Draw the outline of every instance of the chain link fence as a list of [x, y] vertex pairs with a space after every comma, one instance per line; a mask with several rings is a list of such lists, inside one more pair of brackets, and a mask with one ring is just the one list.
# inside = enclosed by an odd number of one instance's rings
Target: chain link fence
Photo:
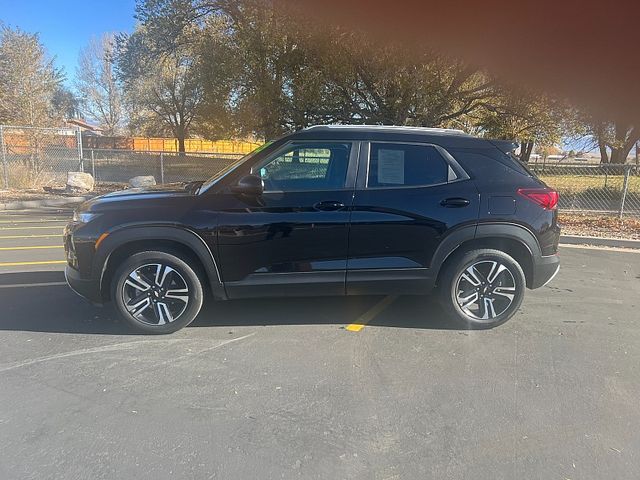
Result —
[[41, 128], [6, 126], [0, 125], [0, 155], [2, 162], [2, 175], [5, 188], [25, 189], [49, 184], [66, 183], [66, 172], [78, 170], [82, 156], [82, 146], [80, 130], [68, 128]]
[[[156, 183], [173, 183], [204, 180], [239, 160], [244, 155], [239, 153], [194, 153], [182, 154], [171, 152], [143, 152], [127, 150], [83, 149], [81, 133], [78, 129], [62, 128], [41, 128], [6, 126], [0, 126], [0, 155], [4, 188], [16, 189], [41, 188], [45, 186], [65, 186], [67, 172], [78, 171], [89, 173], [100, 183], [120, 184], [124, 188], [130, 179], [137, 176], [154, 176]], [[589, 213], [612, 216], [632, 216], [640, 218], [640, 167], [636, 165], [547, 163], [543, 164], [530, 164], [529, 168], [550, 186], [558, 190], [560, 194], [560, 211]]]
[[175, 152], [149, 152], [111, 149], [83, 149], [81, 132], [75, 128], [44, 128], [5, 126], [0, 125], [0, 154], [3, 188], [22, 189], [40, 188], [50, 186], [65, 186], [68, 172], [80, 171], [92, 174], [96, 182], [127, 185], [130, 179], [137, 176], [154, 176], [156, 183], [175, 183], [204, 180], [238, 161], [245, 154], [239, 153], [194, 153], [182, 154]]
[[84, 149], [80, 170], [91, 174], [97, 182], [128, 184], [129, 179], [138, 176], [153, 176], [157, 183], [179, 183], [206, 179], [240, 160], [245, 155], [230, 153], [212, 153], [182, 154], [171, 152], [137, 152], [121, 150]]
[[543, 181], [560, 193], [559, 207], [561, 211], [616, 215], [621, 218], [625, 215], [630, 216], [640, 217], [640, 169], [639, 165], [603, 164], [554, 164], [552, 165], [533, 165], [529, 166]]

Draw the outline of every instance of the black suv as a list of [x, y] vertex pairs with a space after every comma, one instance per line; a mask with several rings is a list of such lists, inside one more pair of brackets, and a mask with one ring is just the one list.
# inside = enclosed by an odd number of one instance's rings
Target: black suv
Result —
[[445, 311], [468, 328], [488, 328], [504, 323], [518, 310], [526, 288], [538, 288], [550, 281], [559, 269], [557, 210], [558, 194], [534, 176], [512, 154], [514, 143], [476, 138], [455, 130], [376, 126], [316, 126], [293, 133], [249, 154], [239, 163], [206, 181], [173, 188], [132, 189], [95, 198], [81, 205], [65, 232], [68, 283], [77, 292], [98, 304], [112, 300], [123, 317], [137, 329], [150, 333], [169, 333], [188, 325], [199, 313], [206, 293], [219, 300], [251, 297], [386, 294], [424, 294], [437, 287]]

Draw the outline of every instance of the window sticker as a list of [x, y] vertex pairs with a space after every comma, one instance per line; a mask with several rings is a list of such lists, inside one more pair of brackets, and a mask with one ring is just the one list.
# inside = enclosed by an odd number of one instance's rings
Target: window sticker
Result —
[[404, 168], [404, 156], [405, 152], [401, 150], [378, 149], [378, 184], [385, 184], [404, 185], [405, 181]]

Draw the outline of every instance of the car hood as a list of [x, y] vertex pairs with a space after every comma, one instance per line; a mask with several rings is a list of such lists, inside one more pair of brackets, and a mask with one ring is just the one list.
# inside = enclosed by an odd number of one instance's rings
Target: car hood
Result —
[[149, 187], [133, 188], [112, 192], [96, 198], [107, 199], [112, 199], [126, 197], [140, 197], [149, 198], [149, 196], [179, 196], [190, 195], [190, 193], [183, 185], [161, 185]]
[[139, 206], [153, 206], [177, 199], [181, 199], [194, 196], [194, 191], [182, 185], [164, 185], [142, 188], [132, 188], [120, 191], [113, 192], [91, 199], [80, 206], [77, 211], [97, 211], [110, 210], [125, 204], [139, 204]]

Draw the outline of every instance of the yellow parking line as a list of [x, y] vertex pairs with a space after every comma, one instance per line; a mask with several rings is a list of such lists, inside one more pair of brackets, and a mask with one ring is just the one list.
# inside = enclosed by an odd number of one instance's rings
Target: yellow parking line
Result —
[[0, 247], [0, 251], [24, 250], [46, 249], [54, 249], [65, 248], [61, 245], [53, 245], [49, 246], [29, 246], [7, 247]]
[[64, 260], [60, 261], [43, 261], [21, 262], [16, 262], [0, 263], [0, 267], [22, 266], [35, 265], [40, 265], [59, 264], [63, 264], [68, 263]]
[[57, 229], [61, 231], [62, 231], [61, 226], [23, 226], [19, 227], [0, 227], [0, 231], [11, 230], [27, 230], [46, 229]]
[[59, 286], [63, 286], [67, 285], [67, 282], [47, 282], [43, 283], [21, 284], [0, 285], [0, 289], [22, 288], [35, 287]]
[[388, 296], [383, 299], [356, 319], [353, 323], [344, 328], [349, 331], [356, 332], [361, 331], [367, 324], [389, 306], [397, 299], [397, 296]]
[[61, 238], [63, 234], [57, 234], [55, 235], [18, 235], [0, 236], [0, 240], [5, 239], [17, 239], [38, 238]]
[[39, 223], [66, 223], [69, 221], [67, 220], [62, 220], [64, 219], [59, 220], [37, 219], [33, 220], [0, 220], [0, 224], [16, 224]]

